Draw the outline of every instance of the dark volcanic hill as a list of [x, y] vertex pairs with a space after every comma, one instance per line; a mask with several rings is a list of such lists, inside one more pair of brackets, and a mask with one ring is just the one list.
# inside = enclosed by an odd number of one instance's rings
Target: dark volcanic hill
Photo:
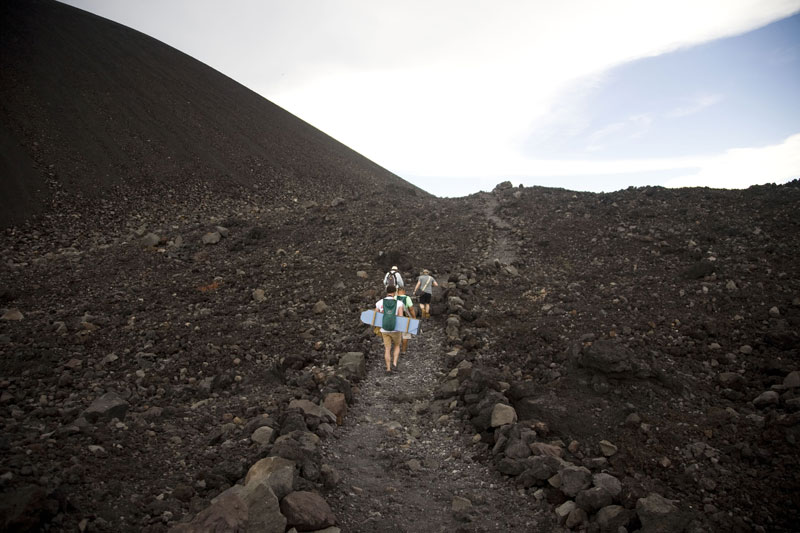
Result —
[[[800, 513], [800, 261], [800, 182], [737, 191], [648, 187], [601, 194], [501, 184], [493, 190], [458, 199], [438, 199], [419, 191], [216, 72], [136, 32], [52, 2], [6, 2], [2, 4], [3, 214], [8, 225], [0, 237], [0, 531], [196, 532], [239, 531], [341, 531], [564, 531], [617, 532], [796, 531]], [[381, 341], [357, 317], [383, 294], [382, 275], [394, 263], [411, 284], [425, 267], [438, 279], [431, 312], [395, 373], [385, 375]]]
[[[216, 191], [262, 188], [274, 196], [301, 194], [307, 198], [377, 190], [391, 184], [397, 189], [422, 192], [255, 93], [196, 60], [138, 32], [55, 1], [5, 1], [0, 8], [0, 115], [2, 159], [0, 190], [0, 224], [23, 220], [30, 212], [41, 212], [52, 194], [46, 181], [52, 177], [65, 192], [94, 198], [110, 194], [118, 185], [129, 191], [178, 189], [204, 184]], [[302, 179], [302, 191], [297, 189], [297, 179]]]

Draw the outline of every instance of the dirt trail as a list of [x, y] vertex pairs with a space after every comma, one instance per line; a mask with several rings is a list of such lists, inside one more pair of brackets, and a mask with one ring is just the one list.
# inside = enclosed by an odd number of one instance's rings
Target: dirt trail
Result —
[[493, 260], [497, 259], [501, 265], [510, 265], [517, 257], [515, 247], [510, 240], [509, 235], [513, 227], [498, 214], [500, 204], [496, 196], [491, 193], [487, 199], [484, 213], [490, 225], [491, 234], [493, 239], [492, 248], [489, 254], [489, 259]]
[[[358, 400], [351, 409], [335, 439], [328, 442], [324, 451], [325, 461], [335, 467], [341, 476], [341, 482], [327, 497], [344, 532], [503, 531], [521, 528], [525, 531], [550, 531], [550, 513], [546, 505], [518, 491], [488, 464], [473, 461], [470, 450], [472, 435], [460, 421], [440, 412], [434, 402], [434, 391], [441, 377], [445, 335], [435, 319], [426, 321], [423, 333], [411, 341], [407, 355], [401, 357], [398, 374], [384, 375], [382, 346], [376, 337], [374, 350], [368, 355], [367, 377], [361, 384]], [[454, 497], [466, 498], [472, 505], [465, 512], [453, 511]]]

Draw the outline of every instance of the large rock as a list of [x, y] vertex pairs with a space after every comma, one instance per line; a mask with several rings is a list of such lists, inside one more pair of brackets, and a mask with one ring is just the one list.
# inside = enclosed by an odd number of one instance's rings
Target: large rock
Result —
[[567, 519], [570, 514], [576, 509], [576, 502], [569, 500], [555, 508], [555, 513], [558, 518], [559, 523], [563, 524]]
[[508, 405], [498, 403], [493, 408], [491, 416], [491, 427], [498, 427], [515, 423], [517, 420], [517, 415], [515, 409]]
[[274, 429], [268, 426], [261, 426], [254, 431], [251, 436], [251, 440], [255, 443], [262, 445], [270, 444], [275, 433]]
[[578, 506], [591, 514], [613, 503], [613, 499], [609, 492], [605, 488], [599, 487], [594, 487], [579, 492], [575, 501]]
[[170, 529], [170, 533], [205, 533], [209, 532], [218, 533], [240, 531], [246, 533], [249, 514], [247, 504], [234, 492], [227, 491], [222, 494], [208, 507], [199, 513], [188, 523], [178, 525]]
[[785, 378], [783, 383], [784, 387], [789, 388], [800, 388], [800, 371], [791, 371]]
[[129, 407], [128, 402], [123, 399], [117, 394], [113, 392], [109, 392], [98, 398], [84, 411], [83, 416], [89, 421], [93, 423], [103, 420], [110, 420], [114, 418], [123, 420]]
[[632, 512], [619, 505], [611, 505], [603, 508], [597, 513], [596, 518], [601, 533], [617, 533], [621, 527], [627, 527], [633, 516]]
[[273, 491], [279, 500], [289, 494], [292, 490], [295, 472], [295, 462], [281, 457], [274, 457], [263, 458], [251, 466], [245, 478], [245, 486], [261, 484], [267, 484]]
[[202, 242], [207, 245], [214, 244], [218, 244], [221, 239], [221, 233], [214, 231], [216, 232], [211, 232], [204, 234], [202, 238]]
[[5, 311], [0, 318], [0, 320], [9, 321], [18, 321], [23, 320], [24, 316], [18, 308], [12, 308]]
[[341, 425], [347, 412], [347, 407], [346, 394], [339, 392], [334, 392], [326, 395], [322, 406], [333, 413], [336, 418], [336, 424]]
[[619, 496], [622, 491], [622, 483], [615, 477], [606, 473], [598, 473], [593, 476], [592, 481], [594, 486], [605, 489], [610, 494], [613, 499]]
[[671, 501], [664, 498], [659, 493], [650, 493], [647, 497], [638, 499], [636, 505], [636, 512], [642, 524], [641, 533], [680, 533], [684, 531], [689, 521], [690, 517], [686, 514], [681, 512]]
[[343, 374], [346, 378], [356, 381], [363, 379], [366, 374], [366, 367], [365, 358], [363, 352], [346, 352], [339, 360], [339, 372]]
[[724, 372], [718, 375], [718, 380], [721, 386], [732, 389], [741, 390], [745, 388], [746, 382], [745, 378], [737, 372]]
[[297, 430], [277, 438], [270, 451], [274, 455], [297, 462], [301, 469], [302, 476], [310, 481], [316, 481], [319, 477], [320, 447], [321, 439], [315, 434], [307, 431]]
[[766, 391], [761, 394], [753, 400], [753, 404], [758, 408], [765, 408], [769, 406], [776, 405], [779, 403], [780, 399], [778, 392], [770, 390], [771, 391]]
[[281, 512], [280, 506], [278, 498], [272, 489], [264, 483], [260, 483], [246, 491], [240, 496], [247, 506], [248, 512], [247, 529], [247, 533], [284, 533], [286, 529], [287, 521]]
[[541, 455], [526, 459], [526, 470], [522, 472], [519, 479], [519, 483], [526, 487], [537, 485], [541, 485], [558, 472], [563, 465], [563, 462], [557, 458], [547, 455]]
[[337, 419], [335, 414], [326, 408], [316, 404], [308, 400], [300, 399], [296, 399], [291, 401], [288, 407], [291, 409], [296, 408], [302, 410], [305, 415], [315, 416], [316, 417], [324, 420], [330, 423], [335, 423]]
[[287, 520], [288, 526], [294, 527], [299, 531], [314, 531], [335, 525], [335, 517], [329, 505], [319, 494], [306, 491], [296, 491], [285, 497], [280, 503], [280, 509]]
[[571, 465], [563, 468], [559, 471], [561, 484], [560, 489], [566, 495], [574, 498], [581, 491], [590, 487], [592, 482], [592, 475], [588, 468]]

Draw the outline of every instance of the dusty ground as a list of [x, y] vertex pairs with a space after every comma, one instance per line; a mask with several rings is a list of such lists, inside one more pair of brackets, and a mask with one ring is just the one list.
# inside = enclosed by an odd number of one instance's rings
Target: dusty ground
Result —
[[[4, 2], [0, 35], [0, 110], [2, 111], [2, 235], [0, 238], [0, 518], [6, 530], [166, 531], [209, 508], [212, 498], [242, 481], [253, 462], [272, 455], [301, 453], [275, 440], [297, 430], [321, 437], [320, 448], [299, 458], [292, 489], [324, 494], [343, 530], [546, 530], [570, 524], [576, 530], [609, 530], [612, 517], [630, 529], [648, 531], [648, 510], [640, 507], [652, 492], [671, 500], [662, 531], [796, 531], [798, 500], [800, 271], [797, 263], [799, 182], [744, 190], [634, 188], [605, 195], [507, 185], [462, 199], [434, 199], [221, 75], [140, 34], [48, 1]], [[386, 378], [379, 372], [381, 347], [357, 314], [377, 299], [383, 274], [394, 263], [412, 281], [424, 267], [440, 282], [430, 322], [397, 376]], [[331, 393], [348, 393], [349, 411], [341, 427], [288, 407], [295, 398], [321, 402]], [[360, 380], [341, 374], [340, 357], [347, 352], [364, 352], [368, 373]], [[619, 481], [621, 492], [587, 503], [584, 491], [610, 477]], [[90, 406], [108, 392], [116, 394], [122, 408], [96, 412]], [[513, 406], [517, 421], [492, 426], [492, 410]], [[567, 475], [593, 475], [576, 493]], [[253, 439], [263, 427], [275, 433], [264, 443]]]

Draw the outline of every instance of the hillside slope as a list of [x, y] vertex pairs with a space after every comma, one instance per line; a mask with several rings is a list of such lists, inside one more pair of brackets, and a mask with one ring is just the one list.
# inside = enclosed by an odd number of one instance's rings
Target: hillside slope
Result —
[[255, 93], [200, 62], [146, 35], [74, 8], [50, 0], [14, 1], [0, 5], [0, 118], [3, 150], [0, 187], [0, 225], [22, 220], [29, 213], [40, 211], [55, 188], [83, 197], [111, 196], [112, 191], [159, 191], [203, 182], [212, 190], [230, 194], [241, 188], [261, 187], [275, 197], [300, 192], [313, 199], [384, 189], [391, 182], [394, 188], [420, 194], [421, 191]]

